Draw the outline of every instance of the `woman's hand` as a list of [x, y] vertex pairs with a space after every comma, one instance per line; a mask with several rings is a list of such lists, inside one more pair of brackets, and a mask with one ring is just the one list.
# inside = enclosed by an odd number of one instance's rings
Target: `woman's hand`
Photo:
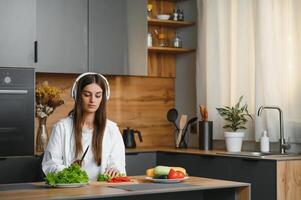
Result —
[[71, 164], [78, 164], [81, 168], [82, 164], [81, 160], [76, 160]]
[[118, 170], [115, 168], [108, 168], [106, 169], [104, 174], [106, 174], [110, 176], [110, 178], [118, 177], [120, 174], [119, 170]]

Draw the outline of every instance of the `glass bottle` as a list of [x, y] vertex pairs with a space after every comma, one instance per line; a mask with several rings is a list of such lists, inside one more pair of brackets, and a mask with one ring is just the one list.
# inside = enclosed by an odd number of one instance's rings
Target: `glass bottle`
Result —
[[182, 41], [181, 36], [180, 38], [176, 32], [175, 38], [173, 40], [173, 47], [178, 48], [182, 48]]
[[173, 11], [172, 20], [177, 21], [178, 19], [178, 10], [174, 9]]
[[153, 45], [152, 38], [152, 34], [150, 33], [148, 33], [147, 41], [147, 45], [148, 47], [152, 47]]
[[179, 10], [178, 17], [179, 22], [180, 21], [184, 21], [184, 11], [183, 10]]

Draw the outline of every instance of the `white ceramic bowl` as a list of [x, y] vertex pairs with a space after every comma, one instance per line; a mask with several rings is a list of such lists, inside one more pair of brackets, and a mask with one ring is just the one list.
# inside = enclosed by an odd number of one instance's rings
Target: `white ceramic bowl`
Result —
[[164, 14], [159, 14], [161, 15], [157, 15], [157, 19], [164, 20], [168, 20], [170, 17], [170, 15]]

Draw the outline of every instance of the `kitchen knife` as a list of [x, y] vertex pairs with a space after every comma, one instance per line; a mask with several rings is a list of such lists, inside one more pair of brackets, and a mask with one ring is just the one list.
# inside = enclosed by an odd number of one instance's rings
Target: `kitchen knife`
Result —
[[86, 155], [89, 148], [89, 145], [88, 145], [83, 155], [82, 154], [82, 158], [80, 160], [80, 164], [81, 164], [83, 160]]

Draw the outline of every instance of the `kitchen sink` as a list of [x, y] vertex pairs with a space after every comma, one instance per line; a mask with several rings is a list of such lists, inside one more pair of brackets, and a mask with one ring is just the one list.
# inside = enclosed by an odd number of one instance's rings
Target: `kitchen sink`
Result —
[[240, 157], [253, 157], [257, 158], [276, 157], [290, 157], [301, 156], [301, 153], [288, 153], [282, 154], [278, 152], [269, 152], [265, 153], [261, 152], [249, 152], [245, 151], [247, 152], [219, 152], [215, 154], [226, 155]]

